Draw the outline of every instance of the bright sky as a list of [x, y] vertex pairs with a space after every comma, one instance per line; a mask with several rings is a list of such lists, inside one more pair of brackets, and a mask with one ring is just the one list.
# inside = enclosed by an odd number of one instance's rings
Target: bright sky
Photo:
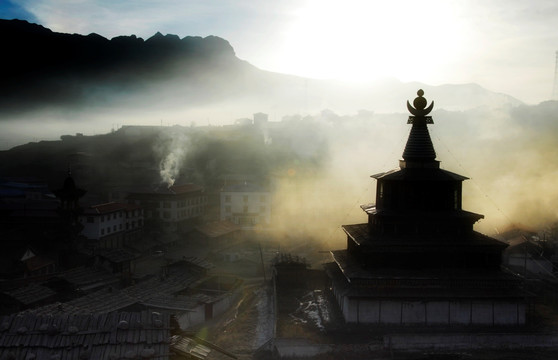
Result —
[[217, 35], [229, 41], [239, 57], [262, 69], [308, 77], [366, 81], [383, 77], [394, 77], [404, 81], [419, 81], [431, 85], [474, 82], [493, 91], [506, 93], [533, 105], [551, 98], [553, 84], [556, 52], [558, 48], [558, 0], [342, 0], [156, 0], [0, 0], [0, 19], [20, 18], [38, 23], [57, 32], [88, 34], [94, 32], [108, 38], [134, 34], [146, 39], [157, 32], [175, 34], [181, 37]]

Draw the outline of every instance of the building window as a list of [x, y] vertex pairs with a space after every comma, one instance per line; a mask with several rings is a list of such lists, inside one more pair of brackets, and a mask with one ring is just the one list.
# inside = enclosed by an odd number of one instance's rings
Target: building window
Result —
[[244, 206], [243, 209], [243, 211], [244, 213], [248, 213], [248, 206]]
[[88, 216], [87, 219], [87, 223], [94, 223], [94, 217], [92, 216]]
[[260, 212], [263, 213], [266, 211], [266, 207], [264, 206], [260, 206]]
[[105, 231], [104, 229], [101, 229], [101, 235], [104, 235]]
[[225, 195], [225, 202], [231, 202], [231, 196], [229, 195]]
[[117, 227], [115, 224], [113, 227], [113, 232], [116, 232], [117, 231]]
[[165, 202], [163, 202], [163, 208], [169, 208], [171, 207], [171, 203], [167, 201]]
[[163, 211], [163, 218], [166, 219], [170, 219], [171, 215], [169, 211], [165, 211], [164, 213]]
[[261, 195], [260, 198], [260, 202], [266, 202], [266, 198], [265, 195]]
[[247, 203], [248, 201], [248, 195], [244, 195], [243, 198], [243, 202]]
[[225, 211], [226, 213], [230, 213], [231, 211], [231, 207], [229, 206], [225, 206]]

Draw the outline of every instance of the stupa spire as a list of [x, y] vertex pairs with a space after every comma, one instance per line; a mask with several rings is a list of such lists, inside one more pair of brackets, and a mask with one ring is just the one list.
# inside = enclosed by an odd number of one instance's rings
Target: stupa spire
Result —
[[434, 101], [427, 107], [427, 100], [423, 97], [424, 91], [420, 88], [417, 92], [418, 97], [414, 99], [413, 103], [414, 107], [407, 102], [407, 107], [412, 116], [409, 115], [408, 124], [413, 124], [403, 154], [404, 161], [401, 164], [402, 167], [427, 167], [438, 166], [438, 162], [435, 160], [436, 156], [435, 150], [428, 131], [427, 124], [433, 124], [432, 116], [428, 116], [434, 106]]

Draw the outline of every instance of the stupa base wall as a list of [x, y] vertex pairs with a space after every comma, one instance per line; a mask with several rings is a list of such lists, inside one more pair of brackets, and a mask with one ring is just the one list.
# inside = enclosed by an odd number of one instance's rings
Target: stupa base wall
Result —
[[433, 326], [447, 325], [470, 326], [520, 326], [526, 324], [526, 315], [527, 307], [525, 303], [517, 301], [501, 300], [431, 300], [418, 301], [399, 299], [354, 298], [339, 296], [338, 299], [345, 321], [349, 323], [366, 324], [414, 326], [418, 325]]

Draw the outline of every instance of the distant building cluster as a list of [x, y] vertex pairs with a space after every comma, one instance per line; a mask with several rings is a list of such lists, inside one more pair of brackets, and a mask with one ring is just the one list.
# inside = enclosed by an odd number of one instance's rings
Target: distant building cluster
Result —
[[[54, 186], [39, 178], [2, 174], [0, 181], [0, 236], [4, 250], [0, 256], [0, 321], [4, 327], [0, 332], [0, 355], [30, 358], [38, 354], [30, 350], [25, 352], [7, 345], [6, 339], [16, 333], [27, 342], [35, 342], [41, 330], [28, 325], [26, 334], [14, 324], [15, 314], [24, 313], [30, 323], [39, 324], [46, 321], [44, 316], [72, 316], [81, 322], [91, 314], [113, 314], [114, 330], [120, 334], [127, 325], [128, 332], [136, 325], [134, 318], [148, 316], [147, 327], [156, 317], [164, 326], [151, 331], [164, 341], [147, 348], [145, 343], [131, 344], [126, 348], [116, 342], [95, 343], [79, 353], [80, 358], [94, 358], [97, 354], [111, 352], [132, 356], [154, 356], [165, 360], [171, 352], [184, 354], [189, 358], [202, 359], [212, 350], [194, 339], [174, 334], [169, 329], [170, 318], [177, 330], [198, 326], [221, 314], [235, 304], [241, 294], [243, 280], [237, 276], [213, 275], [212, 270], [215, 266], [207, 259], [210, 254], [216, 254], [213, 260], [229, 263], [245, 259], [250, 250], [230, 249], [251, 237], [255, 229], [272, 227], [273, 197], [266, 178], [232, 167], [212, 183], [195, 183], [177, 178], [174, 184], [154, 183], [146, 177], [144, 183], [97, 184], [92, 192], [89, 177], [96, 175], [93, 164], [111, 170], [115, 164], [95, 164], [91, 153], [77, 151], [67, 156], [74, 165]], [[266, 127], [267, 115], [259, 113], [247, 123], [242, 122], [230, 129], [237, 139], [246, 130], [251, 138], [257, 136], [253, 126]], [[131, 139], [158, 134], [162, 127], [124, 127], [117, 132]], [[48, 346], [48, 350], [34, 347], [37, 352], [68, 359], [79, 352], [66, 347]], [[56, 331], [94, 334], [102, 329], [76, 326], [71, 321]], [[153, 167], [144, 161], [133, 159], [124, 166], [132, 171], [151, 171]], [[241, 267], [259, 276], [261, 265], [250, 261]], [[62, 136], [63, 143], [78, 143], [87, 137]]]

